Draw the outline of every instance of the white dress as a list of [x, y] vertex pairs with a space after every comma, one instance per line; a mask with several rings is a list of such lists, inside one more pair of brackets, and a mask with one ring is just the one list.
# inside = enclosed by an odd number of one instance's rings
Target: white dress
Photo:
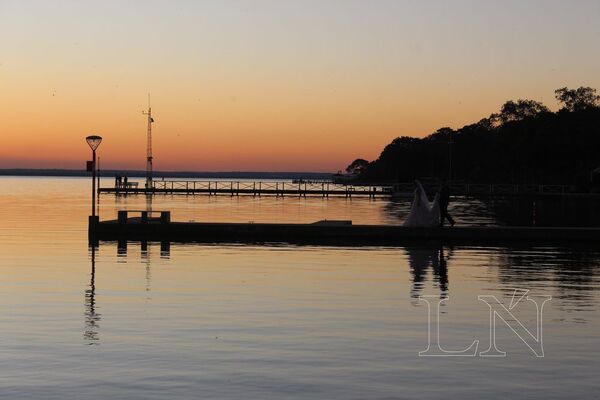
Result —
[[403, 226], [412, 227], [432, 227], [440, 225], [439, 193], [436, 193], [434, 200], [430, 203], [424, 189], [419, 181], [415, 181], [416, 185], [414, 196], [409, 215], [403, 224]]

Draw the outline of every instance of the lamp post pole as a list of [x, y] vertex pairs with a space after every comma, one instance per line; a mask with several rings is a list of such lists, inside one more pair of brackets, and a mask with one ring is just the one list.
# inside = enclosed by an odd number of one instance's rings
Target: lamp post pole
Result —
[[92, 172], [92, 216], [94, 217], [96, 214], [95, 209], [96, 211], [96, 203], [95, 199], [96, 195], [96, 151], [97, 150], [93, 149]]
[[86, 141], [91, 149], [93, 154], [93, 158], [91, 164], [91, 168], [88, 167], [88, 170], [91, 169], [92, 175], [92, 218], [95, 219], [96, 213], [96, 151], [102, 140], [101, 136], [93, 135], [86, 137]]

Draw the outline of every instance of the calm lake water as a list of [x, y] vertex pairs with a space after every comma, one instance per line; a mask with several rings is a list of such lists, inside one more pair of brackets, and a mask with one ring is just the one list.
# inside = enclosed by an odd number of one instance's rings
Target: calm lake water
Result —
[[[415, 399], [596, 398], [600, 390], [598, 375], [600, 371], [600, 250], [596, 247], [528, 247], [443, 247], [439, 246], [342, 248], [277, 245], [267, 246], [174, 244], [162, 249], [159, 243], [129, 243], [127, 249], [118, 249], [116, 243], [102, 243], [93, 251], [88, 248], [87, 233], [90, 187], [87, 179], [1, 177], [0, 186], [0, 399]], [[153, 209], [170, 209], [175, 220], [308, 222], [320, 219], [351, 219], [356, 223], [400, 223], [409, 208], [407, 201], [394, 203], [386, 200], [207, 196], [155, 196]], [[428, 296], [435, 329], [437, 301], [447, 297], [440, 307], [440, 342], [445, 350], [460, 350], [479, 339], [478, 353], [490, 347], [490, 308], [479, 296], [494, 296], [511, 314], [494, 307], [507, 321], [496, 318], [496, 346], [507, 353], [505, 357], [419, 357], [428, 345], [428, 304], [418, 296]], [[536, 221], [502, 203], [456, 201], [452, 210], [461, 224], [507, 224], [519, 220]], [[145, 196], [101, 196], [100, 217], [113, 219], [120, 208], [138, 209], [146, 207]], [[541, 303], [542, 296], [552, 296], [543, 306], [543, 358], [533, 354], [538, 340], [536, 302]], [[590, 224], [593, 209], [572, 211], [582, 224]], [[529, 290], [530, 301], [524, 299], [510, 307], [514, 290]], [[532, 335], [521, 340], [508, 324], [523, 335], [527, 328]], [[542, 205], [542, 211], [569, 205]], [[437, 329], [431, 335], [434, 346]]]

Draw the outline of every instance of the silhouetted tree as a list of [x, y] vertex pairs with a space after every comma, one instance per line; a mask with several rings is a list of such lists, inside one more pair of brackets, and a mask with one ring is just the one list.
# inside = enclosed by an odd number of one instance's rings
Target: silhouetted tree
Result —
[[481, 119], [477, 124], [478, 125], [482, 128], [487, 130], [491, 130], [497, 126], [497, 124], [493, 117], [493, 116], [498, 114], [492, 114], [490, 117]]
[[520, 99], [516, 101], [510, 100], [505, 102], [502, 106], [499, 114], [492, 114], [492, 118], [496, 118], [501, 125], [509, 122], [519, 121], [529, 117], [533, 117], [541, 113], [546, 113], [550, 111], [546, 106], [539, 102], [532, 100], [524, 100]]
[[529, 100], [510, 101], [505, 103], [499, 113], [458, 129], [442, 128], [422, 139], [406, 136], [398, 137], [385, 147], [378, 158], [367, 165], [357, 179], [366, 182], [388, 182], [407, 181], [421, 177], [444, 177], [448, 175], [450, 157], [452, 157], [452, 174], [455, 179], [472, 182], [541, 183], [561, 183], [582, 186], [590, 185], [590, 172], [600, 166], [600, 107], [589, 107], [599, 101], [593, 89], [580, 91], [573, 94], [560, 89], [556, 93], [566, 94], [569, 106], [557, 113], [550, 112], [543, 104]]
[[439, 129], [428, 137], [431, 140], [438, 141], [442, 141], [447, 143], [451, 141], [452, 137], [455, 132], [452, 128], [446, 127], [444, 127]]
[[364, 159], [359, 158], [355, 160], [346, 168], [346, 172], [350, 174], [358, 174], [362, 172], [368, 165], [369, 163], [368, 161]]
[[555, 96], [558, 101], [563, 104], [563, 110], [570, 111], [570, 112], [579, 111], [590, 108], [598, 107], [598, 103], [600, 100], [600, 96], [596, 94], [596, 89], [588, 87], [580, 87], [576, 89], [569, 89], [566, 87], [555, 90]]

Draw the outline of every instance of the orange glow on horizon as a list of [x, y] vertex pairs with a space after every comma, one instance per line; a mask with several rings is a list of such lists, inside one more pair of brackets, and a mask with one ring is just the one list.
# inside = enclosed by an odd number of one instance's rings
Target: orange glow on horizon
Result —
[[[0, 168], [82, 168], [90, 154], [83, 138], [94, 133], [105, 138], [99, 150], [103, 169], [145, 169], [146, 120], [141, 111], [146, 108], [147, 92], [152, 95], [155, 170], [231, 171], [338, 171], [357, 158], [376, 159], [385, 146], [398, 135], [423, 137], [442, 127], [459, 128], [496, 112], [506, 99], [535, 98], [555, 110], [554, 89], [564, 86], [591, 86], [600, 89], [600, 55], [590, 51], [600, 30], [594, 19], [599, 7], [591, 2], [573, 9], [567, 3], [547, 5], [543, 16], [529, 3], [507, 5], [458, 1], [453, 5], [406, 2], [320, 2], [308, 6], [306, 2], [267, 2], [241, 8], [229, 2], [199, 3], [183, 1], [174, 6], [159, 5], [141, 13], [135, 3], [109, 2], [101, 8], [81, 2], [8, 2], [0, 4], [0, 146]], [[508, 34], [499, 26], [511, 26]]]

